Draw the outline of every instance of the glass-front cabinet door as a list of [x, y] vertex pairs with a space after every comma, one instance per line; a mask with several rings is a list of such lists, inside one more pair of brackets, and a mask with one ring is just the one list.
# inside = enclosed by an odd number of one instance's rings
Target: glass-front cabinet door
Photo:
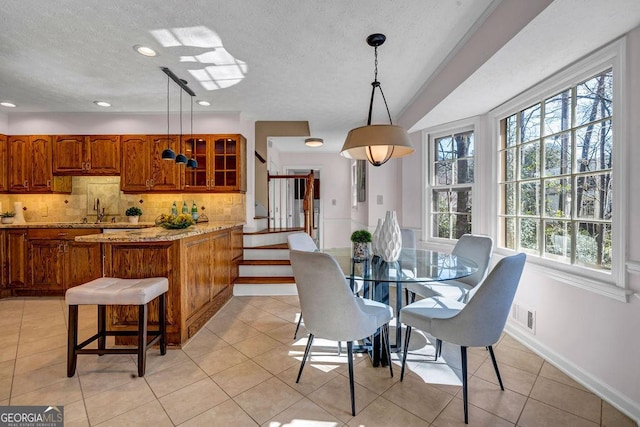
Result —
[[197, 163], [196, 168], [185, 167], [185, 190], [198, 191], [207, 191], [211, 189], [212, 183], [209, 158], [210, 154], [210, 137], [205, 135], [196, 135], [183, 138], [184, 152], [188, 159], [194, 159]]

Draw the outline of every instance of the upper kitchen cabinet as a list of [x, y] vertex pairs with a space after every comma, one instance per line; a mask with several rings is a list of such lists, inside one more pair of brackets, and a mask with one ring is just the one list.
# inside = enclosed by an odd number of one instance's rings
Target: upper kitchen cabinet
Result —
[[35, 136], [9, 136], [7, 149], [8, 157], [8, 192], [23, 193], [71, 193], [71, 177], [54, 177], [52, 165], [52, 136]]
[[8, 191], [7, 180], [7, 170], [8, 166], [7, 151], [7, 135], [0, 135], [0, 192], [4, 192]]
[[185, 169], [185, 182], [184, 189], [189, 191], [246, 192], [246, 140], [242, 135], [236, 134], [218, 135], [195, 136], [191, 138], [185, 138], [183, 143], [185, 155], [192, 157], [199, 163], [196, 169]]
[[123, 135], [121, 139], [122, 149], [121, 190], [125, 192], [167, 192], [178, 191], [182, 189], [184, 165], [178, 165], [171, 161], [162, 160], [161, 156], [163, 150], [169, 147], [175, 152], [179, 152], [178, 136], [173, 135], [169, 136], [163, 135]]
[[53, 137], [53, 174], [58, 175], [120, 175], [120, 135], [93, 135], [89, 136], [75, 135], [59, 135]]

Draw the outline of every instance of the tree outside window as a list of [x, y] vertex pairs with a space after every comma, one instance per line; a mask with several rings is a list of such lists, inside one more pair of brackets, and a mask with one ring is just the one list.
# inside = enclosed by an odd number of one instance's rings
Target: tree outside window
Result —
[[501, 192], [501, 246], [562, 262], [611, 271], [612, 234], [611, 230], [612, 208], [612, 154], [614, 143], [612, 130], [613, 112], [613, 73], [610, 69], [511, 115], [501, 120]]

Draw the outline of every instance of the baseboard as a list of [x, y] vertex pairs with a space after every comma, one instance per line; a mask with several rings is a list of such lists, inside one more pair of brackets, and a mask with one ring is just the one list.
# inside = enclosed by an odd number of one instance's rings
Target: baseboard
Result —
[[235, 296], [264, 296], [297, 295], [297, 289], [295, 284], [235, 284], [233, 294]]
[[582, 371], [568, 360], [557, 353], [548, 347], [535, 340], [530, 334], [519, 326], [508, 323], [505, 328], [505, 332], [524, 345], [551, 363], [561, 371], [626, 415], [640, 425], [640, 407], [637, 401], [636, 403], [620, 392], [608, 386], [598, 379]]

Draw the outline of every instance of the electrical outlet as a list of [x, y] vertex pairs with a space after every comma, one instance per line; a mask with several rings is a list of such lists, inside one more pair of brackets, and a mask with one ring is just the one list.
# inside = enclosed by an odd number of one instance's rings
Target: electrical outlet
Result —
[[43, 217], [47, 217], [48, 215], [48, 207], [47, 205], [43, 205], [40, 209], [40, 216]]
[[536, 333], [536, 312], [532, 309], [524, 306], [520, 304], [514, 303], [512, 307], [511, 316], [514, 321], [521, 326], [534, 334]]

